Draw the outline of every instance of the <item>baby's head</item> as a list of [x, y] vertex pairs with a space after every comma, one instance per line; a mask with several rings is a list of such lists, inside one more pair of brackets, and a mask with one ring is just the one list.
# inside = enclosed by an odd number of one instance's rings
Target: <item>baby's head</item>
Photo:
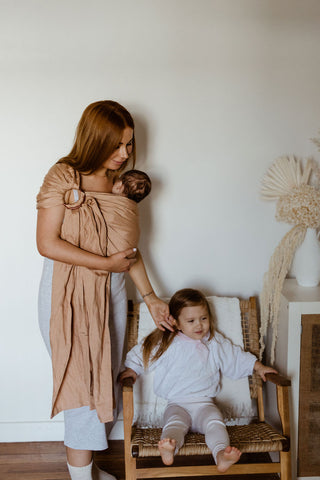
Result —
[[169, 303], [169, 307], [170, 313], [176, 321], [177, 329], [192, 339], [199, 340], [206, 336], [209, 332], [209, 339], [213, 338], [214, 334], [214, 320], [208, 302], [203, 294], [199, 291], [194, 289], [187, 288], [178, 291], [173, 295]]
[[116, 177], [112, 190], [112, 193], [124, 196], [138, 203], [146, 197], [150, 193], [151, 189], [151, 181], [148, 175], [144, 172], [137, 170], [129, 170], [121, 175], [120, 177]]

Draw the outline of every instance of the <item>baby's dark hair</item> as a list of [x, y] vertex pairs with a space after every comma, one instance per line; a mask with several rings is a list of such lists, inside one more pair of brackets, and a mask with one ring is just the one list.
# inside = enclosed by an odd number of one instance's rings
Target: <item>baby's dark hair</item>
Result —
[[[204, 306], [207, 310], [209, 317], [209, 341], [214, 337], [215, 330], [214, 325], [214, 318], [208, 302], [205, 296], [200, 291], [190, 288], [186, 288], [178, 291], [172, 296], [169, 305], [169, 309], [170, 313], [177, 322], [178, 324], [180, 314], [183, 308], [193, 306]], [[156, 329], [147, 336], [144, 340], [142, 349], [144, 365], [146, 369], [150, 363], [158, 359], [168, 349], [179, 330], [176, 327], [173, 332], [166, 329], [163, 331]]]
[[139, 170], [133, 170], [133, 169], [123, 173], [120, 178], [124, 187], [124, 193], [126, 197], [138, 203], [146, 197], [150, 193], [152, 184], [151, 180], [147, 174]]

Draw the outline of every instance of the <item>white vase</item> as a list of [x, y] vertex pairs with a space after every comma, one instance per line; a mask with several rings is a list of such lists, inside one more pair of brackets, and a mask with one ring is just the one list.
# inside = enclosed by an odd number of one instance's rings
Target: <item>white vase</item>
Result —
[[293, 263], [293, 269], [298, 285], [305, 287], [314, 287], [318, 285], [320, 280], [320, 244], [316, 230], [308, 227], [303, 243], [298, 248], [295, 253]]

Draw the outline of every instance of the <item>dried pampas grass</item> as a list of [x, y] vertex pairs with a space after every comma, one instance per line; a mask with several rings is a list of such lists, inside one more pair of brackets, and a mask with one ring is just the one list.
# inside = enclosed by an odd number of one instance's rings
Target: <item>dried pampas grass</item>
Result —
[[264, 276], [263, 288], [260, 296], [261, 312], [260, 345], [261, 345], [260, 356], [261, 359], [265, 348], [264, 338], [267, 333], [268, 325], [272, 325], [271, 364], [275, 361], [275, 347], [277, 336], [280, 299], [284, 280], [289, 270], [296, 250], [304, 240], [308, 228], [320, 228], [320, 190], [316, 186], [308, 185], [312, 172], [318, 175], [320, 185], [320, 170], [315, 161], [309, 157], [303, 169], [299, 160], [292, 156], [278, 158], [268, 170], [262, 180], [261, 195], [264, 200], [277, 200], [277, 206], [276, 219], [280, 221], [295, 225], [285, 236], [276, 248], [270, 260], [268, 272]]
[[276, 248], [270, 260], [268, 272], [265, 274], [263, 288], [260, 296], [261, 310], [260, 346], [260, 360], [262, 359], [262, 355], [265, 348], [264, 338], [267, 333], [268, 325], [272, 325], [271, 363], [273, 366], [275, 358], [275, 346], [277, 337], [278, 325], [278, 318], [281, 294], [284, 280], [290, 268], [294, 253], [304, 240], [307, 229], [304, 225], [297, 225], [290, 230], [283, 238]]
[[268, 170], [262, 180], [261, 195], [263, 200], [272, 201], [276, 200], [283, 195], [290, 193], [292, 188], [301, 185], [302, 175], [300, 163], [292, 155], [287, 157], [279, 157]]
[[310, 185], [302, 185], [299, 187], [294, 187], [290, 193], [279, 198], [276, 209], [276, 220], [295, 225], [303, 225], [310, 228], [320, 228], [320, 191]]

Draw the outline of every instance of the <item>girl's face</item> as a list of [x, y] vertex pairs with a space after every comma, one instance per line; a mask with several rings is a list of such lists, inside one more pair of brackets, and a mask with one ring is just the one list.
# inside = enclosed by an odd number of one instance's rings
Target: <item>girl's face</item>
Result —
[[209, 313], [205, 305], [199, 305], [195, 306], [190, 306], [182, 308], [179, 316], [177, 321], [177, 325], [178, 329], [182, 331], [185, 335], [195, 340], [199, 340], [206, 336], [210, 329], [210, 318]]
[[132, 152], [133, 148], [133, 129], [129, 127], [125, 127], [121, 140], [118, 147], [111, 155], [102, 165], [95, 173], [102, 173], [108, 170], [112, 170], [117, 171], [122, 165], [129, 157]]

